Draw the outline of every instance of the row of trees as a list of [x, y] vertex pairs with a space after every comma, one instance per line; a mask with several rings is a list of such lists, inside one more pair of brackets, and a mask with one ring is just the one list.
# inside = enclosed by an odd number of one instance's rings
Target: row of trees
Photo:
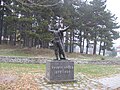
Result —
[[[12, 45], [19, 45], [25, 47], [33, 47], [41, 43], [41, 47], [46, 48], [48, 49], [50, 40], [54, 37], [48, 32], [48, 24], [52, 24], [54, 29], [54, 25], [56, 22], [60, 22], [61, 27], [67, 26], [69, 25], [70, 26], [68, 31], [66, 32], [65, 37], [65, 51], [68, 52], [73, 52], [76, 45], [80, 47], [80, 53], [86, 52], [87, 55], [88, 53], [89, 47], [92, 42], [93, 46], [93, 54], [96, 54], [97, 45], [99, 45], [99, 54], [100, 56], [102, 49], [103, 51], [103, 55], [105, 55], [105, 51], [107, 50], [111, 50], [113, 43], [112, 41], [118, 38], [119, 38], [119, 33], [118, 33], [114, 30], [120, 27], [116, 21], [117, 18], [110, 11], [106, 9], [106, 0], [94, 0], [89, 2], [86, 0], [87, 1], [77, 0], [27, 0], [0, 0], [0, 44], [4, 43]], [[62, 19], [63, 20], [58, 20], [58, 17]]]

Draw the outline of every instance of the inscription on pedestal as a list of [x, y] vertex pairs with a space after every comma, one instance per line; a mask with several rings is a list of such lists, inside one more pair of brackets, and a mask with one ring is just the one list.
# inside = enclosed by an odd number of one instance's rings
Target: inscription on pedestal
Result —
[[59, 82], [64, 81], [62, 82], [67, 81], [74, 81], [74, 62], [67, 60], [66, 61], [64, 60], [60, 61], [47, 61], [46, 64], [46, 78], [50, 81], [56, 81], [58, 82], [61, 81]]

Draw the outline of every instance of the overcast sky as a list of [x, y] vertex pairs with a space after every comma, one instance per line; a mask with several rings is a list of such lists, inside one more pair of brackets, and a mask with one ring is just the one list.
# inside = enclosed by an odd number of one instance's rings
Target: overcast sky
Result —
[[112, 13], [116, 15], [116, 17], [118, 17], [117, 21], [120, 22], [120, 0], [107, 0], [107, 9], [109, 9]]
[[[117, 18], [118, 16], [117, 23], [118, 21], [120, 25], [120, 0], [107, 0], [107, 10], [108, 8], [111, 12], [112, 13], [116, 15]], [[116, 46], [120, 45], [120, 37], [119, 39], [114, 41], [115, 44], [116, 42], [115, 46]], [[118, 29], [116, 30], [120, 32], [120, 29]]]

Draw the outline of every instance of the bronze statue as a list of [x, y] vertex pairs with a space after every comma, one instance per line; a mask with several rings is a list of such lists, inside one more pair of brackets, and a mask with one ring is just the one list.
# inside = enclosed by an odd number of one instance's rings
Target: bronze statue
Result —
[[48, 31], [52, 32], [54, 35], [54, 40], [53, 38], [52, 42], [54, 46], [54, 48], [56, 59], [54, 60], [60, 60], [58, 59], [62, 60], [66, 60], [64, 48], [63, 41], [63, 32], [64, 32], [69, 28], [67, 27], [63, 29], [57, 27], [59, 26], [57, 26], [56, 25], [55, 30], [51, 30], [51, 26], [49, 25]]

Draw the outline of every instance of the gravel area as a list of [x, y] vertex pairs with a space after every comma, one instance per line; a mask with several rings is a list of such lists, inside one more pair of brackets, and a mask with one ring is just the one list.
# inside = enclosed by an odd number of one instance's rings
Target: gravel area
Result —
[[66, 83], [52, 84], [48, 84], [44, 79], [44, 77], [40, 78], [36, 78], [35, 81], [38, 83], [39, 87], [40, 90], [107, 90], [107, 87], [106, 87], [100, 83], [94, 80], [89, 78], [86, 76], [82, 74], [79, 74], [75, 75], [75, 80], [78, 82], [74, 82], [68, 83], [70, 82]]
[[[0, 56], [0, 62], [16, 63], [23, 63], [30, 64], [28, 63], [33, 64], [45, 64], [47, 60], [53, 60], [51, 58], [47, 58], [41, 57], [42, 58], [34, 57], [12, 57], [4, 56]], [[68, 59], [74, 61], [76, 65], [77, 64], [90, 64], [105, 65], [120, 65], [120, 60], [113, 60], [115, 59], [111, 60], [78, 60], [71, 58], [73, 59]]]

